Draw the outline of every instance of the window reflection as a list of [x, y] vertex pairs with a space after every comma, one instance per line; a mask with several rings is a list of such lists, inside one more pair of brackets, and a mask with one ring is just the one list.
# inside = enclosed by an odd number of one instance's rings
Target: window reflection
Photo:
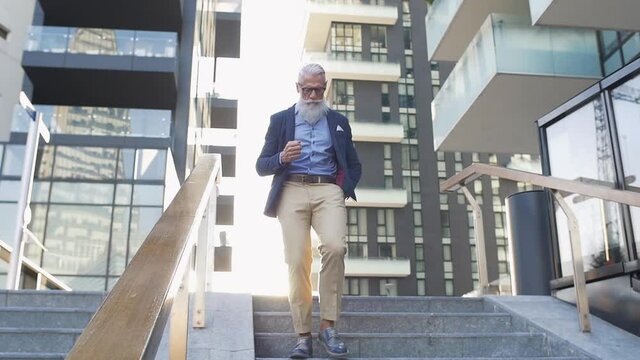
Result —
[[129, 231], [129, 225], [130, 207], [116, 207], [114, 210], [114, 214], [111, 231], [111, 247], [109, 271], [109, 275], [118, 275], [122, 274], [127, 263], [127, 246]]
[[[618, 137], [624, 173], [624, 178], [625, 188], [631, 191], [640, 192], [640, 160], [637, 158], [640, 153], [640, 142], [637, 141], [640, 136], [640, 76], [637, 76], [624, 84], [614, 89], [611, 93], [615, 115]], [[632, 222], [632, 227], [637, 247], [635, 248], [640, 249], [640, 208], [636, 207], [630, 207]]]
[[16, 216], [17, 203], [0, 203], [0, 219], [13, 219], [9, 221], [0, 221], [0, 240], [8, 244], [13, 243], [14, 232], [15, 228], [14, 224]]
[[[546, 130], [549, 151], [551, 175], [557, 177], [605, 186], [614, 187], [615, 175], [611, 143], [602, 101], [598, 98], [550, 126]], [[564, 198], [579, 219], [580, 232], [585, 270], [619, 262], [624, 252], [624, 244], [620, 208], [618, 204], [572, 194]], [[562, 277], [573, 274], [567, 219], [561, 209], [557, 208], [556, 213], [557, 228], [562, 272]]]
[[57, 148], [54, 172], [54, 177], [69, 179], [111, 179], [114, 177], [116, 164], [116, 149], [110, 148], [88, 147], [74, 147], [58, 146]]
[[47, 237], [45, 243], [48, 251], [43, 254], [43, 264], [46, 269], [53, 274], [81, 275], [105, 275], [108, 252], [108, 247], [112, 208], [108, 206], [62, 205], [50, 205], [47, 222]]
[[160, 217], [162, 213], [162, 208], [156, 207], [133, 207], [131, 211], [130, 233], [129, 248], [129, 257], [128, 261], [131, 261], [133, 254], [135, 254], [146, 237]]
[[24, 145], [6, 145], [5, 150], [2, 171], [2, 175], [7, 176], [21, 176], [22, 172], [22, 167], [24, 155]]

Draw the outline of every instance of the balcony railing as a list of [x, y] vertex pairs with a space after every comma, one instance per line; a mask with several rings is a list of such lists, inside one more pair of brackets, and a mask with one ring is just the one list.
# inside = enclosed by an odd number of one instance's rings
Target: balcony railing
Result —
[[351, 199], [346, 200], [346, 205], [349, 207], [366, 207], [389, 208], [401, 208], [406, 206], [408, 200], [407, 197], [407, 190], [403, 189], [370, 188], [358, 188], [355, 193], [358, 199], [357, 203]]
[[[514, 124], [525, 123], [532, 129], [535, 120], [581, 90], [595, 82], [601, 74], [597, 41], [595, 31], [532, 27], [527, 18], [513, 15], [492, 14], [486, 21], [453, 70], [432, 103], [432, 109], [435, 147], [439, 148], [446, 140], [451, 142], [451, 133], [455, 130], [466, 137], [455, 142], [456, 146], [465, 143], [472, 136], [485, 143], [494, 144], [491, 140], [482, 137], [488, 130], [498, 137], [497, 126], [505, 130]], [[534, 133], [528, 149], [495, 150], [495, 152], [515, 152], [536, 153], [538, 148]], [[461, 124], [470, 125], [462, 131]]]
[[532, 24], [539, 25], [592, 28], [599, 29], [610, 29], [634, 31], [640, 31], [640, 25], [637, 15], [640, 11], [640, 2], [632, 0], [529, 0]]
[[428, 52], [428, 58], [432, 60], [457, 61], [489, 14], [494, 13], [528, 15], [528, 0], [435, 0], [426, 17], [426, 28]]
[[[38, 112], [43, 114], [43, 120], [52, 134], [104, 136], [144, 137], [163, 138], [170, 138], [171, 119], [172, 115], [170, 110], [152, 109], [131, 109], [123, 108], [66, 106], [36, 105]], [[29, 115], [19, 106], [15, 106], [11, 131], [19, 133], [27, 133], [29, 124]]]
[[[347, 256], [345, 259], [345, 276], [352, 277], [395, 277], [397, 278], [409, 276], [411, 273], [411, 267], [410, 260], [402, 257], [351, 257]], [[319, 258], [313, 261], [312, 272], [317, 273], [320, 269], [320, 263]]]
[[304, 55], [304, 61], [309, 63], [314, 62], [321, 63], [325, 69], [329, 85], [332, 79], [341, 79], [371, 81], [377, 81], [394, 82], [399, 79], [401, 72], [401, 68], [399, 63], [352, 59], [343, 59], [344, 54], [337, 53], [317, 52], [306, 52]]
[[124, 56], [172, 58], [176, 57], [177, 47], [177, 33], [169, 32], [142, 31], [86, 28], [43, 26], [31, 26], [25, 46], [25, 51], [61, 54], [74, 54]]

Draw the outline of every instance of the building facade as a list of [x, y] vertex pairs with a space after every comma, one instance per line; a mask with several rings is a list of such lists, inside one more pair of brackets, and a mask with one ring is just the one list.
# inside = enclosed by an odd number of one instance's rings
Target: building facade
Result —
[[[202, 153], [207, 150], [207, 129], [217, 125], [213, 114], [234, 106], [215, 98], [214, 82], [217, 36], [223, 53], [233, 51], [234, 38], [239, 48], [239, 26], [222, 26], [222, 32], [216, 33], [216, 22], [239, 22], [239, 15], [218, 15], [215, 0], [163, 0], [155, 2], [151, 9], [145, 1], [71, 1], [61, 4], [55, 1], [38, 0], [31, 12], [30, 26], [26, 27], [21, 64], [26, 74], [20, 84], [44, 119], [52, 134], [51, 143], [39, 146], [31, 205], [32, 219], [28, 229], [46, 246], [47, 252], [28, 241], [25, 256], [76, 290], [107, 290], [111, 289]], [[0, 224], [0, 240], [8, 244], [12, 243], [28, 119], [19, 107], [15, 107], [8, 129], [11, 133], [9, 140], [0, 144], [0, 216], [10, 220]], [[233, 196], [224, 196], [219, 203], [218, 218], [220, 223], [233, 222]], [[225, 159], [228, 164], [224, 174], [233, 174], [233, 159]], [[6, 268], [0, 268], [0, 282], [5, 283]], [[222, 8], [233, 8], [223, 1]]]
[[[346, 265], [345, 293], [353, 295], [461, 295], [473, 290], [478, 281], [475, 257], [475, 239], [471, 210], [463, 196], [440, 194], [439, 183], [473, 162], [481, 162], [529, 168], [537, 160], [528, 155], [448, 151], [435, 151], [430, 103], [453, 66], [452, 62], [428, 62], [425, 20], [429, 5], [424, 1], [385, 0], [381, 1], [309, 1], [303, 60], [307, 62], [319, 62], [325, 67], [329, 84], [327, 98], [332, 107], [349, 118], [355, 143], [363, 166], [363, 175], [357, 191], [358, 202], [348, 202], [348, 254]], [[476, 196], [483, 205], [485, 218], [492, 220], [486, 228], [490, 278], [494, 280], [507, 276], [509, 271], [503, 202], [505, 196], [526, 186], [492, 179], [477, 180], [475, 187]]]
[[[640, 20], [629, 15], [640, 10], [640, 4], [634, 1], [618, 0], [608, 2], [539, 0], [477, 2], [469, 0], [453, 1], [436, 0], [426, 18], [428, 53], [430, 61], [451, 61], [456, 63], [432, 103], [435, 143], [437, 150], [458, 150], [481, 149], [491, 151], [526, 152], [539, 146], [543, 174], [570, 180], [630, 191], [637, 191], [635, 170], [639, 163], [633, 155], [637, 136], [639, 59], [640, 55]], [[634, 315], [640, 303], [640, 287], [638, 281], [637, 211], [634, 207], [566, 192], [563, 197], [578, 219], [589, 304], [593, 313], [631, 332], [638, 334], [638, 317]], [[553, 254], [550, 285], [552, 294], [566, 301], [576, 302], [567, 218], [558, 207], [549, 202], [551, 237], [548, 241]]]

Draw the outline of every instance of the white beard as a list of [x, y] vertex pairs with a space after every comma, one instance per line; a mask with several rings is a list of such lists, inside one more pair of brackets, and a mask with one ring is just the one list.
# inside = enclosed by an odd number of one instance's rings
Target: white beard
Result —
[[300, 117], [305, 121], [312, 125], [313, 125], [328, 113], [329, 109], [328, 105], [326, 104], [324, 100], [308, 100], [300, 99], [298, 102], [298, 109]]

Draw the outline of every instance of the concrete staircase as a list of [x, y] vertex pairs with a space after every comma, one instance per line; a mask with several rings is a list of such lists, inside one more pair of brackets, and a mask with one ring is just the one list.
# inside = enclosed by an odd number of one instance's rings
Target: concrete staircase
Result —
[[0, 359], [5, 360], [12, 359], [63, 359], [70, 350], [81, 332], [105, 297], [104, 293], [89, 292], [39, 291], [32, 290], [12, 291], [0, 290]]
[[[350, 349], [349, 359], [370, 359], [374, 358], [397, 359], [546, 359], [552, 360], [589, 359], [583, 353], [565, 342], [541, 331], [481, 298], [411, 297], [345, 297], [343, 301], [343, 312], [337, 328]], [[253, 297], [255, 349], [256, 359], [285, 359], [296, 339], [293, 330], [286, 297]], [[314, 333], [314, 357], [327, 357], [319, 343], [315, 339], [318, 333]], [[316, 300], [314, 307], [314, 332], [318, 327], [318, 308]]]

